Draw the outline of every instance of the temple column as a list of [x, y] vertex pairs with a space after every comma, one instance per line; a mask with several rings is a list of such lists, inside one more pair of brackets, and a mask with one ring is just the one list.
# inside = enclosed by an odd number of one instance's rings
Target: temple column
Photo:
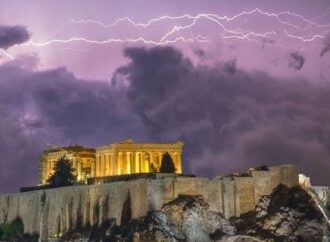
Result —
[[114, 156], [114, 167], [115, 167], [114, 171], [114, 175], [118, 175], [119, 173], [119, 155], [117, 151]]
[[122, 174], [127, 174], [127, 154], [126, 152], [122, 152]]
[[103, 157], [102, 162], [103, 160], [103, 176], [106, 176], [107, 172], [107, 155], [104, 154], [102, 157]]
[[145, 164], [144, 160], [145, 160], [144, 156], [144, 152], [141, 152], [140, 160], [141, 168], [141, 173], [145, 172]]
[[110, 155], [110, 160], [111, 168], [110, 173], [111, 175], [115, 175], [115, 170], [116, 172], [115, 168], [116, 170], [115, 166], [115, 162], [114, 155], [112, 152]]
[[98, 155], [100, 154], [96, 155], [96, 177], [99, 177], [100, 175], [100, 155]]
[[99, 157], [100, 162], [99, 160], [100, 166], [100, 176], [102, 177], [104, 173], [104, 167], [103, 156], [102, 153]]
[[141, 173], [144, 172], [144, 168], [143, 164], [144, 160], [143, 162], [144, 157], [142, 152], [140, 152], [139, 155], [139, 159], [140, 171]]
[[104, 153], [102, 156], [103, 169], [102, 172], [102, 176], [106, 176], [107, 172], [107, 163], [106, 156]]
[[136, 173], [136, 163], [135, 159], [136, 155], [135, 152], [131, 152], [130, 156], [131, 164], [131, 172], [132, 174]]
[[124, 152], [125, 160], [125, 167], [124, 165], [125, 169], [125, 174], [130, 174], [130, 170], [129, 157], [129, 152]]
[[106, 172], [106, 176], [110, 176], [110, 166], [111, 168], [110, 163], [110, 154], [107, 154], [106, 157], [106, 168], [107, 166]]
[[96, 176], [95, 173], [95, 162], [97, 161], [91, 161], [91, 176], [92, 178]]
[[134, 152], [130, 152], [130, 156], [131, 166], [131, 172], [132, 174], [136, 173], [135, 170], [135, 156]]
[[136, 173], [140, 173], [141, 172], [140, 167], [139, 152], [135, 152], [135, 171]]
[[182, 164], [181, 157], [181, 153], [177, 153], [177, 165], [176, 170], [177, 168], [176, 173], [182, 174]]
[[108, 168], [107, 155], [105, 154], [103, 155], [103, 159], [104, 167], [103, 176], [107, 176]]
[[144, 152], [143, 157], [143, 167], [144, 171], [143, 169], [144, 172], [148, 173], [150, 169], [149, 170], [150, 161], [150, 157], [148, 153]]
[[146, 172], [150, 172], [150, 154], [146, 153]]
[[162, 160], [163, 154], [162, 152], [158, 152], [159, 168], [160, 167], [161, 167]]
[[98, 175], [98, 155], [96, 155], [95, 158], [95, 177], [99, 176]]
[[127, 174], [132, 174], [131, 159], [131, 152], [126, 152], [126, 162]]
[[81, 180], [82, 176], [81, 175], [81, 163], [78, 159], [77, 164], [77, 177], [78, 181]]
[[118, 152], [118, 163], [117, 174], [119, 175], [123, 174], [122, 167], [122, 162], [123, 164], [122, 157], [122, 152]]
[[111, 156], [109, 153], [107, 156], [107, 174], [105, 175], [110, 176], [111, 174], [111, 162], [110, 157], [111, 159], [110, 155]]

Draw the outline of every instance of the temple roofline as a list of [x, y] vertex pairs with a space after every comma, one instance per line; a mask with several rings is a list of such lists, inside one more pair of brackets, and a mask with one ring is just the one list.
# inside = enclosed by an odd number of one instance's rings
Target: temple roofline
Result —
[[100, 146], [96, 148], [96, 150], [100, 150], [118, 148], [131, 148], [129, 147], [136, 148], [156, 148], [154, 149], [161, 148], [165, 148], [163, 147], [170, 148], [182, 148], [184, 144], [182, 141], [178, 141], [174, 143], [136, 143], [132, 140], [131, 139], [120, 142], [114, 143], [107, 145]]
[[94, 148], [89, 148], [79, 145], [69, 145], [71, 146], [59, 147], [54, 148], [47, 150], [46, 150], [42, 153], [52, 153], [64, 151], [69, 152], [96, 152], [96, 149]]

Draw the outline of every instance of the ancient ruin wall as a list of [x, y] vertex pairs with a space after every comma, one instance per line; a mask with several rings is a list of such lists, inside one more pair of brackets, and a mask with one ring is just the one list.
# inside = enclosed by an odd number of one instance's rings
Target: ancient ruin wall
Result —
[[116, 219], [117, 223], [120, 224], [124, 205], [130, 200], [133, 219], [146, 215], [148, 211], [160, 209], [166, 203], [176, 198], [180, 195], [202, 195], [212, 210], [223, 213], [225, 217], [238, 216], [253, 209], [260, 196], [269, 194], [280, 182], [289, 186], [298, 185], [298, 175], [296, 167], [292, 166], [273, 167], [268, 171], [253, 171], [251, 177], [227, 177], [205, 178], [162, 176], [156, 179], [148, 179], [144, 178], [131, 181], [113, 182], [109, 184], [67, 187], [5, 195], [0, 195], [0, 224], [11, 221], [18, 217], [22, 219], [27, 233], [39, 233], [41, 238], [56, 237], [71, 229], [81, 226], [96, 224], [110, 218]]

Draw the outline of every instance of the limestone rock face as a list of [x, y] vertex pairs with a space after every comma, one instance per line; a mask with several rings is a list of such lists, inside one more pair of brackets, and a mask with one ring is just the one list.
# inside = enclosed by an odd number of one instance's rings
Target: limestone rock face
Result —
[[[155, 212], [151, 215], [152, 219], [151, 227], [155, 228], [157, 230], [165, 232], [161, 234], [160, 242], [166, 240], [170, 241], [174, 238], [178, 241], [213, 241], [211, 238], [213, 234], [218, 233], [229, 235], [234, 235], [236, 231], [235, 227], [219, 213], [214, 212], [209, 209], [209, 205], [204, 201], [202, 197], [196, 196], [180, 196], [179, 198], [167, 204], [159, 211]], [[152, 238], [152, 231], [148, 231], [147, 236]]]
[[[118, 226], [113, 221], [109, 221], [103, 224], [99, 227], [94, 227], [90, 233], [89, 241], [133, 241], [138, 242], [142, 241], [146, 242], [161, 241], [165, 242], [184, 241], [193, 241], [208, 242], [214, 241], [215, 237], [222, 237], [225, 235], [230, 236], [235, 235], [236, 231], [235, 227], [219, 213], [212, 211], [208, 205], [201, 196], [179, 196], [177, 199], [165, 205], [158, 211], [149, 212], [147, 216], [136, 220], [132, 220], [126, 224]], [[66, 241], [86, 241], [86, 233], [77, 231], [82, 235], [78, 235], [74, 233], [68, 236], [66, 235], [62, 238]]]
[[220, 213], [213, 211], [202, 196], [180, 196], [174, 200], [164, 205], [161, 209], [149, 212], [148, 215], [141, 218], [131, 220], [125, 224], [117, 226], [115, 221], [109, 221], [93, 228], [85, 230], [84, 232], [77, 232], [69, 236], [63, 237], [64, 241], [123, 241], [146, 242], [158, 241], [167, 242], [179, 242], [184, 241], [207, 242], [211, 241], [224, 242], [257, 242], [261, 241], [274, 242], [298, 242], [302, 241], [307, 242], [312, 242], [325, 241], [328, 230], [325, 218], [313, 199], [307, 192], [300, 188], [289, 188], [280, 184], [271, 195], [267, 195], [262, 197], [253, 211], [249, 212], [238, 217], [234, 217], [227, 219]]
[[271, 195], [262, 197], [256, 207], [255, 210], [242, 216], [238, 219], [233, 219], [238, 229], [238, 233], [246, 234], [266, 239], [272, 239], [276, 241], [322, 241], [326, 236], [328, 230], [326, 220], [322, 213], [311, 196], [307, 192], [300, 188], [294, 188], [290, 189], [280, 184]]

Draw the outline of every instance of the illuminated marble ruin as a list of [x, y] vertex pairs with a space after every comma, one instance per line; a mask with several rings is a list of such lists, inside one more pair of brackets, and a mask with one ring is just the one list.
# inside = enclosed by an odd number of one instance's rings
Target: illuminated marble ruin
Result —
[[183, 143], [179, 141], [173, 144], [159, 144], [155, 143], [149, 144], [139, 144], [135, 143], [131, 140], [121, 142], [99, 147], [95, 149], [86, 148], [78, 145], [65, 147], [59, 147], [49, 150], [43, 152], [40, 161], [40, 185], [47, 183], [47, 179], [51, 176], [56, 163], [60, 158], [64, 156], [72, 162], [72, 166], [75, 170], [75, 174], [78, 181], [85, 181], [89, 178], [131, 174], [140, 173], [147, 173], [159, 171], [163, 154], [167, 152], [171, 155], [176, 169], [176, 174], [181, 174], [182, 170], [181, 159]]

